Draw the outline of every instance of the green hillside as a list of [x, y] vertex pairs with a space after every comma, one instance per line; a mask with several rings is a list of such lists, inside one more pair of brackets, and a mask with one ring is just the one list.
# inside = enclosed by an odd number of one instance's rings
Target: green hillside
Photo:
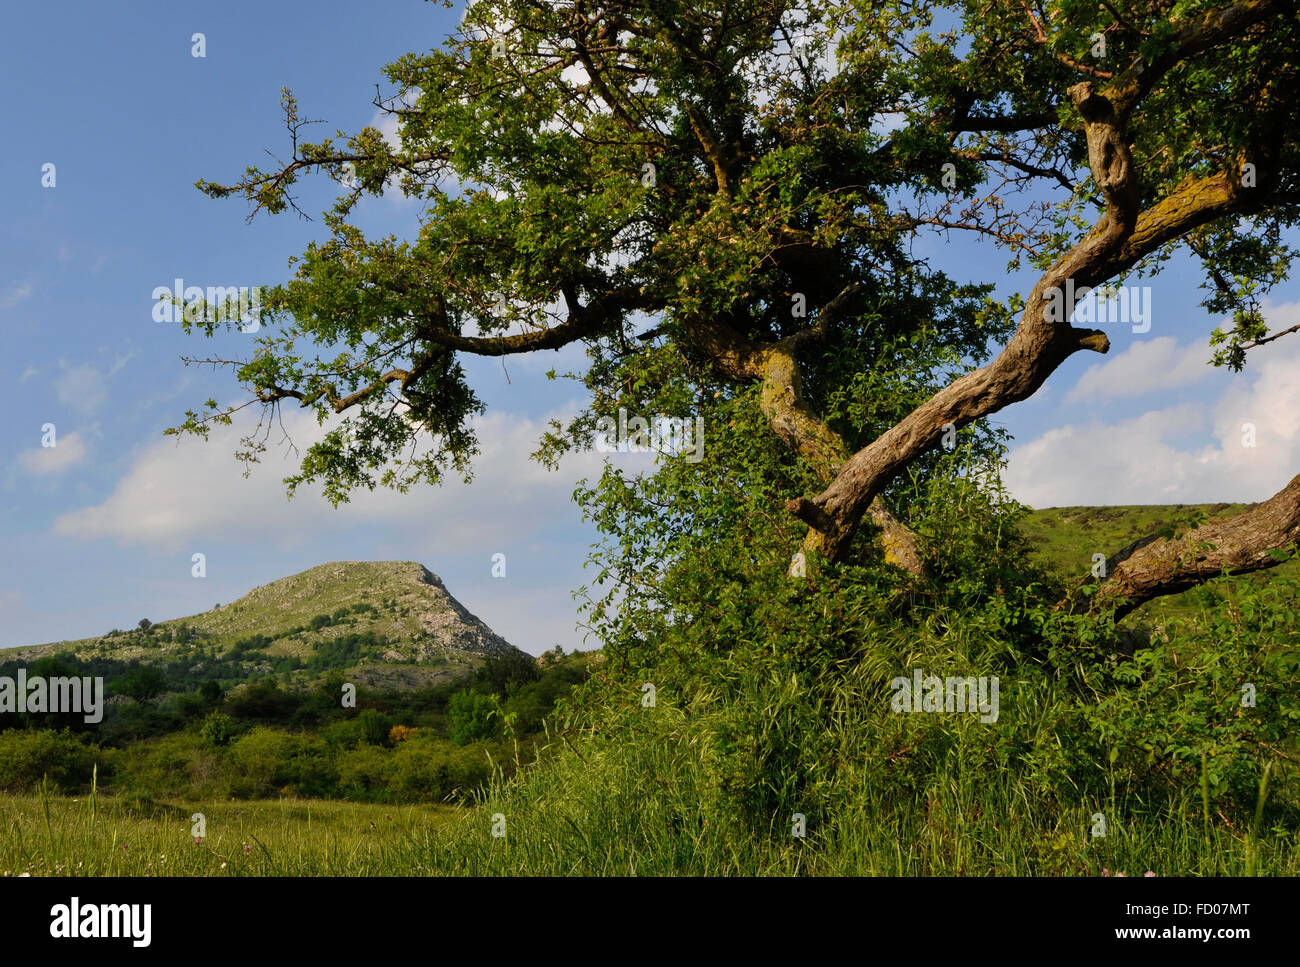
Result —
[[[1233, 516], [1249, 508], [1251, 504], [1205, 504], [1147, 505], [1047, 508], [1034, 510], [1021, 526], [1034, 548], [1031, 557], [1065, 582], [1074, 583], [1089, 575], [1094, 553], [1114, 554], [1132, 541], [1177, 525], [1202, 512], [1210, 519]], [[1272, 569], [1238, 577], [1222, 578], [1179, 594], [1147, 602], [1128, 620], [1151, 625], [1194, 619], [1231, 601], [1243, 581], [1254, 587], [1269, 583], [1291, 589], [1300, 597], [1300, 561], [1291, 561]]]
[[236, 601], [197, 615], [141, 625], [128, 631], [114, 629], [99, 637], [8, 650], [0, 654], [3, 665], [29, 663], [54, 654], [72, 655], [81, 662], [112, 666], [139, 663], [164, 667], [172, 687], [217, 680], [227, 687], [275, 674], [286, 684], [309, 684], [328, 672], [346, 672], [352, 681], [377, 688], [413, 688], [455, 679], [478, 666], [486, 656], [517, 651], [451, 596], [438, 577], [416, 562], [331, 562], [257, 588]]
[[101, 719], [74, 710], [17, 709], [0, 721], [0, 792], [30, 793], [50, 788], [76, 792], [96, 783], [147, 816], [184, 798], [206, 803], [285, 796], [376, 802], [452, 802], [481, 787], [496, 772], [530, 760], [556, 704], [586, 676], [594, 655], [563, 655], [559, 648], [536, 659], [510, 645], [454, 599], [437, 576], [413, 562], [333, 562], [259, 587], [236, 601], [201, 614], [109, 632], [101, 637], [8, 650], [0, 655], [0, 676], [97, 677], [103, 680]]

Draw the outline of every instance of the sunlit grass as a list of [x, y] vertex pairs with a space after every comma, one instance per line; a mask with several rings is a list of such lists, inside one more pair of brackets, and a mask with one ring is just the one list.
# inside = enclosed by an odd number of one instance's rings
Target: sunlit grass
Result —
[[[395, 849], [412, 835], [445, 823], [459, 811], [455, 807], [378, 805], [306, 800], [285, 800], [148, 806], [104, 796], [48, 797], [38, 796], [0, 796], [0, 875], [169, 876], [227, 876], [252, 875], [323, 876], [405, 875], [414, 872], [409, 865], [410, 852]], [[192, 833], [194, 812], [203, 812], [207, 835], [196, 842]]]
[[[1013, 777], [964, 770], [956, 762], [904, 800], [863, 784], [851, 799], [795, 838], [785, 816], [765, 830], [750, 829], [707, 794], [707, 767], [683, 733], [670, 726], [582, 742], [582, 754], [564, 749], [512, 780], [498, 779], [477, 807], [397, 806], [302, 800], [232, 802], [197, 805], [140, 804], [109, 797], [8, 796], [0, 798], [0, 875], [157, 876], [661, 875], [1099, 876], [1103, 875], [1300, 876], [1300, 838], [1294, 829], [1231, 829], [1220, 823], [1205, 824], [1197, 796], [1157, 812], [1136, 801], [1084, 803], [1062, 811], [1025, 797]], [[1293, 771], [1272, 778], [1268, 795], [1296, 795]], [[208, 835], [196, 844], [191, 834], [193, 811], [203, 811]], [[1106, 836], [1091, 835], [1095, 812], [1107, 815]]]

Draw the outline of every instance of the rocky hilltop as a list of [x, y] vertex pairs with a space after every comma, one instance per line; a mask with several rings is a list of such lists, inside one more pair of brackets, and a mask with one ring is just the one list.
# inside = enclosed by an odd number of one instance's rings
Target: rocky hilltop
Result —
[[3, 660], [31, 661], [55, 653], [69, 653], [82, 660], [159, 663], [186, 661], [221, 665], [223, 673], [262, 675], [273, 672], [305, 680], [326, 671], [349, 671], [357, 681], [377, 686], [414, 687], [462, 674], [490, 656], [519, 652], [452, 596], [439, 577], [417, 562], [330, 562], [256, 588], [235, 601], [200, 614], [109, 632], [101, 637], [5, 650]]
[[364, 622], [366, 629], [393, 640], [397, 646], [404, 640], [416, 645], [414, 657], [426, 659], [446, 650], [491, 654], [516, 650], [451, 595], [440, 578], [418, 562], [330, 562], [256, 588], [234, 602], [192, 619], [179, 619], [197, 628], [200, 617], [208, 630], [224, 634], [255, 633], [274, 638], [320, 614], [331, 615], [342, 608], [370, 605], [379, 612]]

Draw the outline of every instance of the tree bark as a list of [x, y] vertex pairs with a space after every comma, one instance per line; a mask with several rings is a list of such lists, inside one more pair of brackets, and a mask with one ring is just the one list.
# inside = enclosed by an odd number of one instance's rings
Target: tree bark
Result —
[[[845, 306], [856, 287], [850, 286], [821, 308], [815, 326], [775, 343], [749, 345], [728, 327], [716, 321], [693, 326], [690, 331], [695, 343], [725, 376], [740, 381], [757, 381], [760, 385], [759, 406], [776, 435], [813, 465], [823, 483], [834, 480], [849, 452], [843, 438], [814, 413], [803, 397], [796, 352], [818, 339], [833, 316]], [[921, 579], [929, 578], [917, 534], [896, 518], [879, 496], [874, 494], [868, 508], [873, 521], [880, 529], [880, 542], [886, 561]]]

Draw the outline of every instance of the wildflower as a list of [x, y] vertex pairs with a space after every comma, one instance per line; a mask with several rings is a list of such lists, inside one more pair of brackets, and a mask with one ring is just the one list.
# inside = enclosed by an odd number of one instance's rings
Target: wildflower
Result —
[[196, 836], [194, 839], [194, 844], [197, 845], [201, 843], [201, 837]]
[[247, 844], [244, 844], [243, 849], [246, 855], [251, 853], [251, 846]]
[[1103, 868], [1100, 874], [1104, 877], [1110, 877], [1110, 872], [1108, 868]]
[[1144, 877], [1154, 877], [1157, 875], [1152, 871], [1149, 870], [1144, 873]]

